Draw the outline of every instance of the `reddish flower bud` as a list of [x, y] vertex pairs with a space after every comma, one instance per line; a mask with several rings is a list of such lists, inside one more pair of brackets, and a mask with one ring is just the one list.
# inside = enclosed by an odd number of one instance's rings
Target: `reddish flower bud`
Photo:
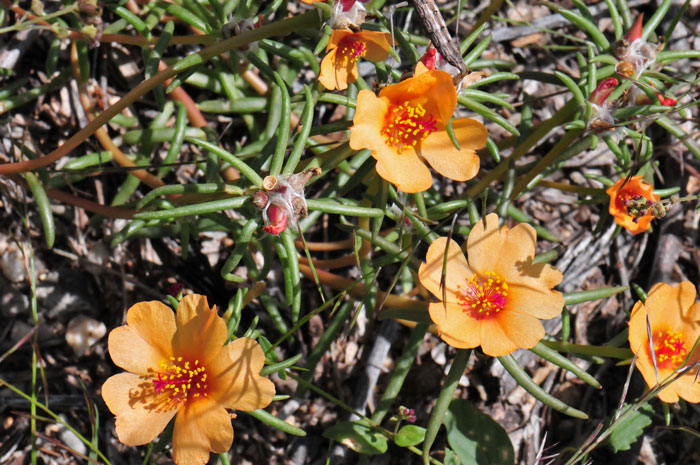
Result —
[[619, 83], [617, 79], [612, 77], [609, 77], [600, 82], [590, 97], [590, 101], [595, 104], [602, 106], [603, 104]]
[[430, 71], [436, 69], [436, 60], [437, 50], [434, 48], [429, 48], [426, 52], [420, 59], [419, 61], [425, 65]]
[[262, 229], [269, 234], [278, 235], [285, 230], [287, 226], [288, 220], [287, 216], [281, 208], [276, 205], [270, 205], [267, 213], [269, 220], [269, 224]]
[[643, 27], [642, 23], [643, 19], [643, 14], [640, 14], [637, 18], [633, 26], [628, 32], [624, 38], [630, 43], [634, 42], [637, 39], [641, 39]]
[[668, 106], [673, 106], [677, 103], [676, 99], [668, 97], [664, 97], [664, 96], [657, 92], [656, 95], [661, 105]]
[[185, 285], [181, 283], [176, 283], [172, 285], [167, 287], [166, 290], [167, 294], [168, 294], [173, 297], [177, 297], [180, 292], [185, 288]]

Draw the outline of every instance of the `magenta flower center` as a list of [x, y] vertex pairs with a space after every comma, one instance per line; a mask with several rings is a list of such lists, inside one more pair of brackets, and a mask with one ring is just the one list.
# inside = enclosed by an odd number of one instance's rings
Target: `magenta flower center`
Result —
[[183, 359], [183, 357], [171, 357], [167, 360], [162, 360], [160, 364], [160, 369], [153, 380], [153, 389], [156, 394], [165, 398], [166, 402], [172, 405], [177, 405], [188, 402], [207, 397], [209, 389], [207, 378], [206, 368], [196, 359], [192, 362]]
[[471, 317], [478, 320], [492, 317], [503, 309], [507, 303], [508, 289], [508, 285], [504, 279], [494, 273], [489, 271], [481, 275], [475, 275], [466, 280], [465, 284], [459, 286], [457, 295], [458, 301], [463, 307], [464, 311], [468, 313]]

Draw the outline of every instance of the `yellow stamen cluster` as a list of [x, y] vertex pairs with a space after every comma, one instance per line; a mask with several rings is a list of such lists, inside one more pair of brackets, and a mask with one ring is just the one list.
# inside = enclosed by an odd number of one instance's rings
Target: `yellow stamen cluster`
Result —
[[463, 307], [465, 311], [469, 313], [472, 318], [481, 319], [490, 317], [502, 310], [505, 306], [507, 302], [508, 290], [508, 284], [501, 277], [490, 271], [481, 276], [475, 275], [466, 280], [466, 284], [458, 288], [458, 301]]
[[365, 43], [352, 40], [343, 40], [338, 48], [341, 57], [346, 58], [352, 63], [365, 56], [367, 52], [367, 47]]
[[657, 361], [657, 365], [663, 368], [676, 368], [684, 361], [688, 354], [687, 350], [685, 347], [685, 341], [682, 333], [675, 331], [670, 327], [665, 331], [658, 331], [654, 340], [654, 351]]
[[408, 147], [414, 147], [429, 135], [436, 130], [435, 125], [435, 121], [432, 116], [428, 114], [423, 106], [419, 104], [413, 105], [407, 102], [403, 102], [402, 104], [389, 109], [387, 113], [385, 124], [382, 132], [386, 139], [387, 144], [395, 148], [400, 153]]
[[169, 357], [169, 360], [162, 360], [160, 364], [161, 371], [157, 373], [157, 378], [153, 379], [154, 387], [154, 391], [158, 394], [166, 396], [172, 402], [178, 404], [198, 399], [202, 397], [207, 397], [207, 389], [208, 389], [206, 368], [200, 365], [199, 359], [192, 362], [183, 359], [183, 357]]

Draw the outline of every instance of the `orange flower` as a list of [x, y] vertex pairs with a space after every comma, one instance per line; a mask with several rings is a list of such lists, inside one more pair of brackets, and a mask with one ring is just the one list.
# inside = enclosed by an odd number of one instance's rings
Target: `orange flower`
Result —
[[223, 453], [230, 449], [233, 438], [231, 417], [226, 409], [249, 411], [268, 406], [276, 390], [271, 381], [258, 375], [266, 357], [257, 342], [248, 338], [240, 338], [224, 346], [228, 334], [226, 324], [208, 304], [205, 296], [188, 295], [179, 303], [176, 317], [168, 306], [156, 301], [137, 303], [127, 311], [127, 325], [111, 330], [108, 342], [109, 352], [115, 364], [127, 371], [110, 377], [102, 387], [102, 395], [108, 408], [116, 417], [116, 433], [121, 442], [130, 446], [147, 444], [162, 432], [171, 419], [175, 417], [172, 443], [174, 462], [179, 465], [205, 464], [208, 460], [210, 452]]
[[333, 30], [332, 34], [326, 49], [327, 53], [322, 61], [320, 74], [318, 80], [324, 87], [330, 90], [347, 90], [347, 84], [355, 82], [358, 76], [357, 62], [361, 57], [373, 62], [384, 61], [388, 56], [388, 50], [390, 46], [391, 34], [382, 32], [366, 31], [354, 33], [349, 30]]
[[[556, 268], [544, 263], [532, 264], [536, 243], [536, 232], [530, 225], [520, 224], [511, 229], [499, 227], [497, 214], [490, 214], [472, 228], [467, 240], [468, 261], [455, 241], [442, 237], [433, 242], [427, 253], [426, 262], [419, 267], [420, 283], [441, 301], [429, 305], [430, 317], [437, 326], [440, 337], [451, 346], [459, 348], [482, 347], [484, 353], [491, 356], [507, 355], [519, 348], [531, 348], [546, 334], [540, 320], [554, 318], [561, 313], [564, 304], [563, 295], [551, 289], [562, 281], [562, 275]], [[445, 272], [443, 281], [443, 260], [447, 254]]]
[[644, 181], [641, 176], [633, 176], [625, 183], [626, 178], [619, 179], [615, 184], [606, 190], [606, 192], [610, 198], [609, 209], [610, 214], [615, 218], [616, 223], [635, 235], [648, 230], [653, 217], [649, 210], [641, 217], [635, 218], [629, 214], [627, 202], [633, 200], [647, 199], [647, 205], [651, 202], [658, 202], [661, 198], [653, 192], [653, 187]]
[[461, 149], [455, 148], [446, 131], [446, 127], [456, 107], [457, 95], [450, 74], [439, 70], [427, 70], [420, 62], [414, 76], [399, 83], [387, 86], [377, 95], [368, 90], [361, 90], [358, 95], [354, 124], [351, 128], [350, 147], [356, 150], [367, 148], [372, 150], [372, 155], [377, 161], [376, 168], [379, 175], [403, 191], [411, 193], [424, 191], [432, 187], [432, 176], [424, 161], [428, 163], [441, 175], [457, 181], [465, 181], [474, 177], [479, 170], [480, 162], [475, 150], [484, 147], [488, 136], [486, 128], [478, 121], [471, 119], [459, 119], [452, 122], [453, 130]]
[[[630, 347], [637, 356], [636, 365], [649, 387], [654, 387], [682, 366], [688, 366], [700, 360], [700, 350], [695, 350], [689, 358], [688, 356], [700, 334], [700, 302], [695, 302], [696, 290], [692, 283], [685, 281], [676, 286], [660, 283], [655, 284], [649, 292], [645, 303], [637, 302], [632, 311], [629, 326], [629, 339]], [[697, 369], [691, 369], [680, 376], [658, 393], [658, 397], [663, 401], [669, 403], [677, 402], [680, 397], [689, 402], [700, 402], [700, 385], [697, 381]], [[647, 319], [651, 331], [656, 361], [656, 370], [652, 358], [648, 334]]]

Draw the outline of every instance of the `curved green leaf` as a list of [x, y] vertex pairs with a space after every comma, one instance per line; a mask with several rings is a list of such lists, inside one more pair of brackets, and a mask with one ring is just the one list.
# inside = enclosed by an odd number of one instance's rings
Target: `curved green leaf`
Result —
[[461, 399], [454, 399], [450, 405], [444, 420], [447, 431], [448, 442], [463, 464], [486, 465], [502, 465], [513, 464], [515, 460], [513, 446], [505, 430], [489, 416], [481, 412], [470, 403]]

